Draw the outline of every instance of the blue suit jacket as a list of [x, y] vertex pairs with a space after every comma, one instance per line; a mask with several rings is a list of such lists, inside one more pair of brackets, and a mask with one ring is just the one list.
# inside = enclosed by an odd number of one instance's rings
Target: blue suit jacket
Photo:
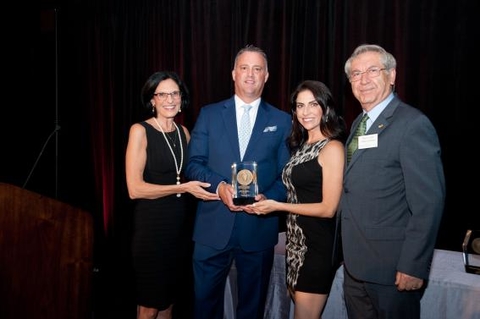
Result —
[[[186, 179], [204, 181], [212, 184], [208, 191], [214, 192], [221, 181], [231, 182], [232, 173], [231, 166], [233, 162], [240, 162], [240, 158], [234, 97], [223, 101], [205, 106], [201, 110], [191, 134], [191, 139], [189, 145], [189, 159], [185, 172]], [[240, 246], [246, 251], [258, 251], [272, 247], [278, 242], [278, 216], [274, 214], [263, 216], [252, 215], [242, 212], [232, 212], [220, 201], [199, 201], [195, 221], [193, 239], [197, 242], [218, 249], [224, 248], [230, 239], [234, 223]], [[258, 177], [259, 193], [265, 194], [267, 198], [283, 201], [286, 199], [286, 190], [281, 179], [282, 170], [289, 158], [289, 152], [286, 141], [291, 129], [291, 116], [287, 113], [278, 109], [262, 100], [260, 104], [250, 140], [244, 156], [244, 161], [256, 161], [258, 165]]]
[[[439, 141], [435, 130], [428, 118], [417, 109], [409, 106], [395, 96], [365, 134], [378, 134], [378, 147], [359, 149], [353, 154], [351, 161], [345, 169], [343, 192], [339, 209], [341, 218], [342, 238], [345, 264], [350, 273], [360, 280], [383, 284], [394, 285], [396, 270], [427, 280], [444, 206], [445, 184]], [[351, 133], [355, 131], [362, 115], [353, 122]], [[347, 146], [353, 134], [349, 135]]]

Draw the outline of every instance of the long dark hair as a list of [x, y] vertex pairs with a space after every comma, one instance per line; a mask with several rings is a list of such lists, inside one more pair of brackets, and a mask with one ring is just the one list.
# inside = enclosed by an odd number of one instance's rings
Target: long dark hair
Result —
[[306, 90], [311, 91], [316, 101], [322, 109], [323, 114], [320, 123], [320, 129], [323, 135], [330, 139], [340, 140], [343, 144], [346, 139], [346, 126], [342, 117], [337, 114], [335, 107], [335, 102], [330, 90], [323, 82], [311, 80], [305, 80], [298, 85], [291, 95], [290, 99], [291, 109], [293, 115], [292, 120], [292, 129], [288, 139], [288, 143], [291, 153], [293, 153], [304, 144], [308, 136], [307, 132], [299, 122], [296, 116], [296, 100], [299, 93]]

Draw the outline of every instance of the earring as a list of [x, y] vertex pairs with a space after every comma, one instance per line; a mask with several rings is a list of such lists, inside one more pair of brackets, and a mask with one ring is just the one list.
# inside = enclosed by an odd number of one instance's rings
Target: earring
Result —
[[155, 105], [152, 105], [152, 113], [155, 113]]
[[178, 112], [180, 112], [178, 113], [182, 112], [182, 110], [180, 107]]

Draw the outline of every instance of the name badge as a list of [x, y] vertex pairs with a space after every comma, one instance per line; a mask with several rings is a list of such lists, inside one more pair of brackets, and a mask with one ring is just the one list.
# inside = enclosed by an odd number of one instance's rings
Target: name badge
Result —
[[362, 149], [373, 148], [378, 147], [378, 134], [368, 134], [370, 135], [366, 135], [360, 136], [358, 138], [358, 149]]

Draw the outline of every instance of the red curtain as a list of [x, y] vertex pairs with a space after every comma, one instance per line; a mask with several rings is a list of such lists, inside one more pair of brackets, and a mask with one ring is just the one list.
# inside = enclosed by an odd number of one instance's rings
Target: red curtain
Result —
[[[480, 37], [477, 24], [479, 4], [474, 0], [441, 1], [437, 0], [354, 1], [314, 0], [221, 0], [131, 1], [121, 0], [97, 1], [77, 0], [53, 5], [49, 2], [38, 12], [38, 6], [17, 9], [10, 12], [24, 12], [22, 29], [15, 24], [5, 42], [8, 66], [15, 66], [6, 80], [5, 94], [17, 97], [15, 106], [7, 107], [3, 117], [4, 165], [1, 171], [1, 180], [21, 185], [56, 120], [62, 128], [56, 145], [48, 145], [29, 183], [29, 188], [53, 196], [53, 176], [58, 172], [56, 187], [60, 199], [91, 211], [102, 234], [107, 238], [127, 234], [131, 215], [131, 203], [127, 196], [124, 173], [124, 155], [130, 124], [141, 120], [140, 89], [147, 77], [156, 70], [172, 70], [179, 73], [190, 89], [192, 104], [177, 120], [192, 129], [201, 106], [230, 96], [233, 92], [231, 73], [235, 53], [247, 43], [263, 47], [268, 56], [270, 77], [263, 98], [282, 109], [288, 110], [288, 98], [294, 87], [304, 79], [322, 80], [331, 88], [340, 111], [349, 125], [361, 109], [352, 96], [343, 68], [344, 63], [355, 47], [362, 43], [378, 43], [394, 54], [398, 61], [396, 90], [401, 98], [425, 112], [437, 128], [441, 140], [448, 190], [446, 211], [438, 245], [448, 249], [459, 249], [466, 229], [478, 226], [478, 216], [457, 209], [457, 202], [473, 207], [473, 192], [459, 180], [471, 175], [472, 161], [461, 144], [473, 136], [473, 117], [468, 102], [478, 89], [478, 81], [468, 62], [477, 60], [475, 45]], [[17, 136], [13, 139], [7, 121], [16, 123], [28, 137]], [[53, 28], [48, 11], [58, 9], [58, 21]]]

